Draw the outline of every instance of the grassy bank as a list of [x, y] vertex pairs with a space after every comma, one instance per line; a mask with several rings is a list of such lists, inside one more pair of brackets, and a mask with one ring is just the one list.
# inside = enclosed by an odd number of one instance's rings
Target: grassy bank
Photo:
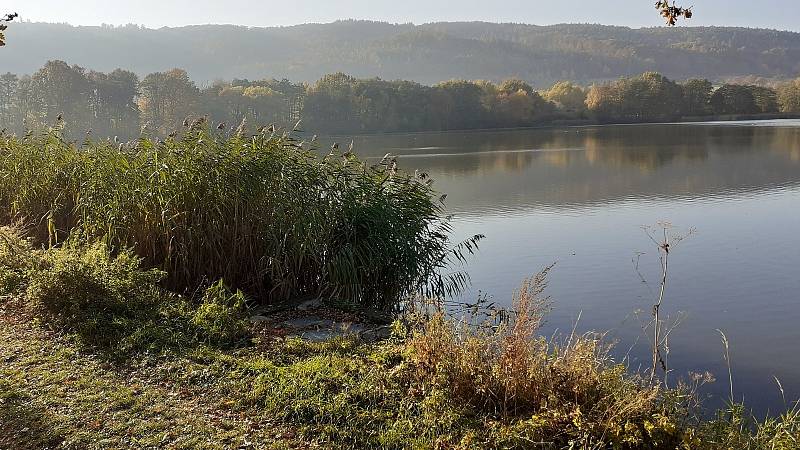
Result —
[[269, 338], [246, 320], [242, 295], [216, 283], [194, 302], [159, 286], [160, 272], [141, 268], [140, 260], [127, 253], [112, 254], [103, 245], [74, 245], [39, 251], [14, 230], [4, 229], [0, 241], [0, 273], [3, 287], [0, 314], [0, 448], [447, 448], [501, 448], [728, 449], [795, 448], [800, 434], [800, 420], [794, 412], [767, 422], [750, 421], [741, 405], [720, 413], [719, 420], [701, 420], [690, 386], [670, 391], [651, 384], [608, 357], [608, 348], [599, 336], [585, 335], [547, 340], [536, 334], [546, 306], [541, 296], [544, 278], [538, 277], [523, 284], [515, 299], [514, 319], [496, 328], [472, 327], [436, 314], [427, 318], [411, 315], [395, 322], [393, 337], [380, 343], [365, 343], [351, 336], [317, 344], [294, 338]]

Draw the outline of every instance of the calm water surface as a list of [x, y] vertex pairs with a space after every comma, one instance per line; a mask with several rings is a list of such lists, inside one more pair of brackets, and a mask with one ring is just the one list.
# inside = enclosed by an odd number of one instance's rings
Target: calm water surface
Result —
[[674, 379], [691, 371], [711, 371], [719, 379], [707, 391], [718, 399], [729, 390], [719, 328], [730, 338], [735, 394], [760, 411], [783, 409], [782, 396], [773, 376], [781, 380], [788, 400], [800, 399], [800, 168], [800, 121], [755, 122], [616, 126], [484, 132], [372, 136], [356, 138], [355, 147], [366, 158], [396, 153], [403, 168], [426, 170], [435, 180], [437, 189], [448, 194], [447, 205], [460, 238], [481, 232], [487, 236], [468, 268], [474, 286], [465, 298], [474, 299], [479, 291], [490, 294], [496, 302], [510, 304], [513, 291], [524, 278], [555, 262], [547, 290], [555, 304], [544, 333], [569, 332], [580, 315], [577, 330], [610, 330], [609, 336], [618, 341], [617, 357], [629, 353], [634, 366], [649, 364], [641, 323], [648, 318], [654, 295], [636, 272], [633, 261], [641, 251], [640, 270], [656, 290], [660, 268], [655, 247], [641, 228], [668, 220], [677, 232], [693, 227], [697, 232], [673, 250], [664, 313], [684, 319], [670, 339], [670, 363]]

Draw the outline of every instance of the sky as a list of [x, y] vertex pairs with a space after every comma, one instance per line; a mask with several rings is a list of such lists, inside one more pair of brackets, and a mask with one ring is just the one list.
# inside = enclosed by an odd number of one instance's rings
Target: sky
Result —
[[[0, 0], [0, 12], [17, 11], [23, 20], [38, 22], [67, 22], [75, 25], [126, 24], [133, 23], [153, 28], [207, 23], [258, 26], [290, 25], [313, 22], [329, 22], [340, 19], [366, 19], [400, 23], [424, 23], [436, 21], [469, 21], [512, 22], [544, 25], [558, 23], [597, 23], [635, 27], [662, 25], [654, 6], [655, 0], [514, 0], [498, 1], [476, 0], [291, 0], [274, 1], [264, 0], [148, 0], [127, 1], [107, 0]], [[745, 26], [800, 31], [800, 12], [796, 0], [678, 0], [678, 6], [693, 6], [695, 17], [686, 23], [690, 25]]]

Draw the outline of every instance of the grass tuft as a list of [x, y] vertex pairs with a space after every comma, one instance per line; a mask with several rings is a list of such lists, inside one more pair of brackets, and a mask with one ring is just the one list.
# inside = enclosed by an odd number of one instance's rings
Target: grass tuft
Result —
[[199, 335], [204, 341], [217, 346], [230, 346], [246, 337], [249, 331], [245, 306], [245, 297], [241, 291], [231, 292], [221, 279], [206, 290], [201, 304], [192, 316], [192, 324], [198, 329]]

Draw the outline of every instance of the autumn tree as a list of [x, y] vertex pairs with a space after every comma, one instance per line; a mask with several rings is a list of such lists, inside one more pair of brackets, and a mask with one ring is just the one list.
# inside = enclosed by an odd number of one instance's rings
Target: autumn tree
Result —
[[293, 126], [292, 120], [297, 121], [292, 111], [296, 95], [302, 90], [302, 86], [297, 85], [287, 93], [279, 89], [281, 83], [274, 80], [267, 80], [252, 82], [245, 80], [235, 80], [231, 83], [217, 82], [210, 87], [202, 91], [202, 104], [203, 111], [209, 114], [212, 119], [225, 125], [236, 126], [245, 120], [250, 123], [271, 123], [283, 126]]
[[588, 110], [597, 118], [605, 118], [613, 116], [617, 114], [619, 107], [620, 100], [618, 97], [619, 90], [614, 87], [611, 83], [593, 84], [589, 89], [587, 93], [587, 97], [585, 102]]
[[554, 112], [556, 106], [546, 100], [526, 82], [516, 79], [505, 80], [498, 88], [497, 103], [494, 111], [497, 126], [506, 127], [520, 127], [533, 125]]
[[683, 95], [681, 87], [661, 74], [654, 72], [647, 72], [639, 76], [621, 79], [614, 82], [592, 87], [587, 96], [587, 108], [598, 118], [602, 120], [613, 119], [627, 121], [671, 120], [680, 116]]
[[781, 112], [792, 113], [800, 113], [800, 78], [794, 80], [779, 86], [777, 90], [777, 99]]
[[565, 112], [579, 114], [586, 110], [586, 105], [587, 91], [580, 87], [568, 81], [561, 81], [556, 83], [549, 89], [541, 93], [544, 99], [553, 103], [560, 109]]
[[200, 113], [200, 92], [194, 82], [190, 80], [187, 72], [181, 69], [173, 69], [166, 72], [153, 73], [146, 76], [139, 85], [139, 91], [138, 104], [144, 123], [149, 125], [150, 129], [158, 134], [165, 135], [177, 130], [182, 121], [191, 115]]
[[533, 87], [528, 83], [520, 79], [512, 78], [504, 81], [498, 86], [498, 90], [500, 94], [510, 95], [515, 94], [519, 92], [523, 92], [525, 94], [532, 94], [534, 91]]

